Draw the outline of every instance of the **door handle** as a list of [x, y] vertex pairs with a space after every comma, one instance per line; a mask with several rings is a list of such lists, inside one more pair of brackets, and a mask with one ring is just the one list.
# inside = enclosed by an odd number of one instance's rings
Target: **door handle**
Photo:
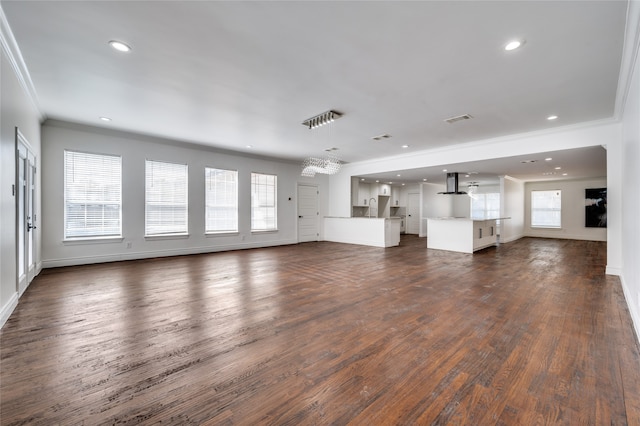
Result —
[[32, 223], [27, 223], [27, 229], [28, 233], [31, 229], [37, 229], [37, 226], [30, 224]]
[[299, 215], [298, 218], [303, 218], [303, 216], [301, 215]]

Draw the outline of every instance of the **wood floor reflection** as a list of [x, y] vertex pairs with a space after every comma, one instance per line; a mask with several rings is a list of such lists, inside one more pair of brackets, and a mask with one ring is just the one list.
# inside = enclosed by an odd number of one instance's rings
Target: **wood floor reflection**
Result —
[[324, 242], [279, 247], [45, 270], [35, 279], [1, 332], [0, 421], [2, 425], [34, 424], [319, 425], [385, 425], [640, 424], [640, 355], [618, 277], [604, 275], [607, 243], [527, 238], [470, 255], [426, 249], [426, 239], [404, 235], [400, 247], [385, 249]]

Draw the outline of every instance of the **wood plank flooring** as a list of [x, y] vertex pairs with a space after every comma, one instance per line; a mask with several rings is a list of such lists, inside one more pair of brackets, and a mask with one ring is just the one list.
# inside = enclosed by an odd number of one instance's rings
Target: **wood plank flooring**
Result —
[[44, 270], [34, 281], [1, 332], [0, 419], [1, 425], [98, 425], [102, 424], [237, 425], [547, 425], [640, 425], [640, 355], [618, 277], [605, 276], [606, 243], [597, 242], [527, 238], [470, 255], [426, 249], [426, 239], [404, 235], [400, 247], [385, 249], [324, 242], [251, 250]]

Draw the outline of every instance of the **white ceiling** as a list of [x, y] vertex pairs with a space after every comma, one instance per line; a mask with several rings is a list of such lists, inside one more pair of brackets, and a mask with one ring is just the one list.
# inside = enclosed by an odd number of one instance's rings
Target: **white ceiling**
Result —
[[[4, 1], [0, 2], [30, 72], [42, 113], [48, 118], [118, 129], [255, 154], [298, 161], [305, 157], [321, 155], [326, 148], [337, 147], [341, 160], [354, 162], [450, 145], [613, 117], [621, 61], [627, 1], [426, 1], [420, 2], [226, 1]], [[607, 174], [603, 148], [574, 151], [562, 165], [590, 163], [589, 173]], [[513, 174], [526, 175], [531, 167], [515, 161], [460, 166], [463, 170], [505, 175], [505, 167], [515, 167]], [[300, 124], [306, 119], [331, 108], [345, 115], [329, 127], [311, 131]], [[113, 39], [128, 43], [134, 50], [119, 54], [107, 45]], [[513, 38], [527, 40], [522, 48], [507, 53], [503, 46]], [[444, 118], [470, 113], [474, 118], [449, 125]], [[376, 142], [371, 137], [385, 133], [393, 136]], [[108, 124], [98, 120], [102, 115], [113, 119]], [[560, 117], [553, 122], [545, 118], [553, 113]], [[416, 178], [428, 172], [416, 171]]]

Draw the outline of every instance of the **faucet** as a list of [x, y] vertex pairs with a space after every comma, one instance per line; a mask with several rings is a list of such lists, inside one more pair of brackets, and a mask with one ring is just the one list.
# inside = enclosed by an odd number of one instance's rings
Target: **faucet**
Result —
[[372, 197], [371, 199], [370, 197], [369, 204], [369, 218], [371, 218], [371, 210], [372, 202], [376, 202], [377, 204], [377, 202], [376, 198]]

